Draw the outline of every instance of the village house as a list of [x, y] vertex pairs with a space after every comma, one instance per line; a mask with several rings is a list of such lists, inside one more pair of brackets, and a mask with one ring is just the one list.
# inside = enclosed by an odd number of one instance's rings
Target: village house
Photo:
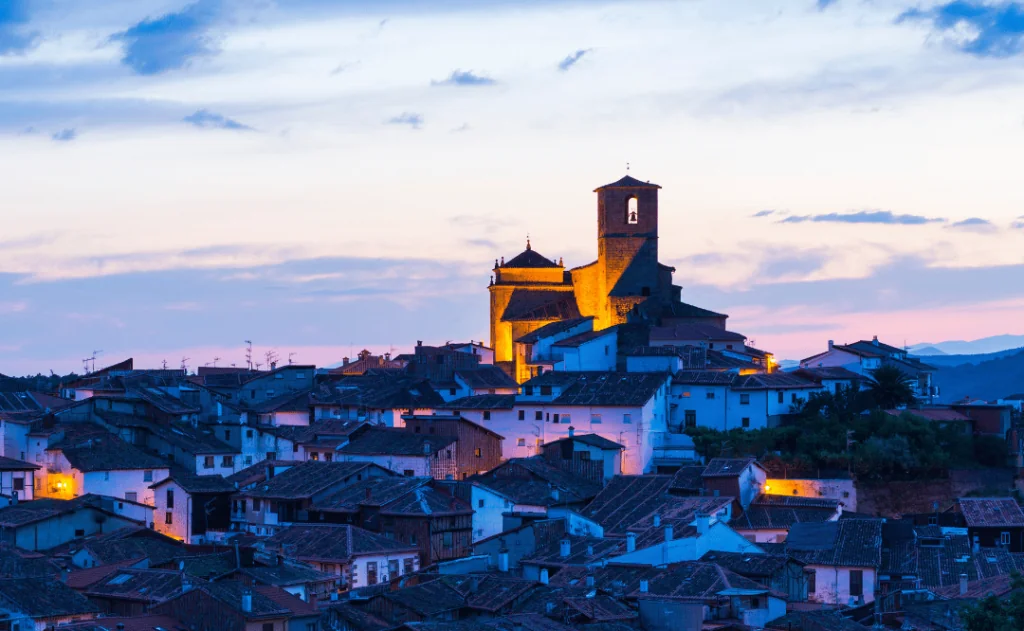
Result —
[[34, 499], [35, 484], [34, 479], [35, 473], [41, 468], [36, 464], [0, 456], [0, 496], [6, 498], [8, 503], [15, 499], [19, 501], [25, 501]]
[[432, 386], [427, 378], [393, 371], [371, 371], [363, 375], [336, 378], [320, 385], [311, 395], [311, 403], [314, 421], [328, 418], [364, 421], [389, 427], [401, 426], [401, 416], [412, 414], [429, 414], [438, 406], [443, 405], [444, 400]]
[[652, 467], [656, 446], [668, 432], [670, 376], [666, 374], [609, 372], [552, 372], [539, 375], [523, 384], [518, 398], [516, 419], [507, 426], [487, 425], [521, 447], [532, 441], [539, 447], [550, 441], [568, 437], [569, 427], [584, 433], [597, 434], [624, 447], [621, 470], [629, 475], [643, 473]]
[[[123, 567], [146, 568], [157, 568], [171, 563], [187, 554], [186, 550], [180, 542], [160, 534], [145, 525], [133, 524], [104, 532], [87, 535], [83, 538], [77, 538], [49, 552], [54, 558], [67, 562], [71, 567], [86, 569], [105, 567], [110, 571]], [[92, 584], [82, 580], [80, 573], [78, 583], [82, 585]], [[106, 575], [96, 573], [96, 579]]]
[[134, 521], [117, 515], [111, 510], [102, 507], [92, 495], [71, 500], [49, 499], [39, 499], [29, 502], [21, 502], [0, 509], [0, 538], [5, 543], [29, 550], [48, 550], [72, 540], [100, 532], [106, 532], [138, 524]]
[[579, 510], [600, 492], [602, 483], [569, 472], [550, 464], [541, 458], [534, 458], [509, 460], [485, 474], [470, 477], [470, 502], [473, 509], [473, 540], [478, 541], [516, 527], [525, 521], [546, 518], [550, 509], [558, 507], [568, 510]]
[[759, 373], [744, 375], [727, 372], [684, 370], [675, 374], [672, 381], [672, 404], [676, 414], [672, 419], [673, 427], [679, 428], [706, 427], [721, 431], [736, 429], [758, 429], [778, 426], [783, 418], [808, 399], [811, 394], [823, 390], [819, 384], [788, 373]]
[[456, 479], [459, 474], [459, 460], [458, 437], [453, 435], [416, 434], [405, 429], [366, 425], [349, 435], [349, 441], [337, 449], [335, 460], [339, 462], [370, 463], [408, 477], [432, 477], [439, 480]]
[[431, 477], [374, 477], [348, 486], [317, 502], [310, 509], [310, 521], [351, 524], [419, 548], [421, 566], [425, 567], [433, 563], [464, 557], [470, 552], [474, 512], [469, 503], [454, 496]]
[[821, 471], [814, 475], [810, 475], [802, 471], [793, 471], [794, 476], [787, 472], [786, 477], [782, 478], [767, 478], [762, 488], [764, 495], [825, 499], [838, 501], [844, 511], [857, 512], [857, 493], [855, 483], [850, 473], [846, 471]]
[[327, 374], [331, 376], [355, 376], [362, 375], [370, 371], [392, 370], [397, 371], [404, 369], [407, 365], [407, 361], [392, 359], [390, 352], [375, 356], [368, 349], [364, 349], [358, 353], [356, 358], [344, 357], [340, 366], [328, 369]]
[[268, 561], [274, 564], [240, 568], [238, 572], [238, 579], [249, 586], [264, 585], [277, 587], [306, 602], [314, 604], [330, 598], [340, 586], [340, 579], [335, 575], [325, 573], [301, 563], [287, 561], [276, 555]]
[[1015, 499], [1010, 497], [998, 498], [972, 498], [957, 499], [956, 509], [961, 514], [969, 536], [973, 545], [989, 548], [996, 547], [1003, 547], [1014, 553], [1024, 552], [1024, 513]]
[[340, 577], [342, 588], [348, 590], [388, 582], [391, 578], [411, 574], [419, 570], [419, 550], [416, 546], [399, 542], [387, 537], [350, 525], [326, 524], [300, 524], [281, 529], [272, 536], [260, 543], [259, 547], [265, 555], [276, 555], [288, 561], [303, 563], [326, 574]]
[[151, 607], [177, 596], [190, 587], [190, 580], [179, 571], [132, 568], [120, 568], [88, 585], [76, 589], [99, 607], [105, 615], [136, 616], [148, 613]]
[[807, 574], [804, 563], [784, 553], [753, 554], [737, 552], [710, 551], [701, 557], [701, 562], [712, 563], [768, 587], [784, 595], [789, 604], [807, 601]]
[[238, 581], [221, 581], [213, 583], [198, 583], [183, 593], [151, 608], [154, 613], [169, 616], [180, 621], [195, 631], [290, 631], [289, 622], [296, 617], [307, 619], [313, 615], [308, 605], [277, 588], [270, 588], [290, 597], [289, 605], [281, 604], [283, 597], [269, 597], [263, 589], [249, 587]]
[[839, 500], [814, 497], [807, 497], [776, 495], [759, 495], [744, 509], [735, 515], [731, 524], [740, 534], [757, 543], [784, 543], [793, 524], [801, 523], [819, 523], [838, 520], [844, 510]]
[[502, 462], [502, 447], [503, 437], [486, 427], [463, 418], [460, 414], [444, 415], [436, 414], [427, 416], [402, 416], [404, 430], [418, 435], [452, 436], [456, 438], [455, 449], [456, 468], [454, 475], [454, 479], [464, 479], [470, 475], [486, 472]]
[[603, 484], [621, 473], [621, 463], [623, 446], [596, 434], [575, 434], [574, 428], [570, 427], [568, 437], [542, 445], [542, 453], [545, 461], [569, 472]]
[[741, 508], [747, 508], [755, 498], [762, 493], [767, 481], [768, 471], [753, 458], [716, 458], [709, 461], [701, 475], [704, 488], [707, 494], [733, 497]]
[[72, 622], [95, 619], [100, 610], [96, 605], [61, 582], [50, 578], [0, 578], [0, 619], [12, 631], [47, 631]]
[[517, 338], [513, 343], [513, 352], [516, 382], [522, 383], [545, 372], [549, 372], [561, 365], [563, 353], [553, 345], [561, 341], [593, 331], [593, 317], [579, 317], [550, 323]]
[[935, 368], [910, 355], [907, 350], [881, 343], [875, 335], [871, 341], [862, 340], [851, 344], [839, 345], [829, 339], [827, 351], [801, 360], [799, 368], [806, 369], [837, 367], [845, 368], [866, 378], [870, 378], [873, 371], [884, 366], [897, 368], [910, 379], [916, 396], [923, 401], [929, 402], [939, 394], [937, 386], [933, 385], [932, 378]]
[[347, 485], [375, 476], [391, 476], [392, 472], [368, 462], [324, 462], [306, 461], [269, 478], [253, 487], [234, 496], [231, 519], [238, 528], [260, 536], [270, 536], [290, 523], [307, 521], [310, 506]]
[[446, 390], [441, 390], [440, 395], [449, 400], [471, 396], [486, 395], [516, 394], [518, 390], [518, 383], [500, 368], [491, 364], [471, 369], [458, 369], [453, 372], [454, 390], [450, 387]]
[[[335, 458], [337, 448], [347, 442], [351, 434], [363, 426], [364, 422], [324, 418], [308, 426], [288, 426], [263, 430], [269, 436], [280, 444], [273, 447], [273, 451], [266, 451], [267, 459], [315, 460], [330, 462]], [[290, 447], [280, 451], [285, 445]]]
[[221, 475], [205, 475], [199, 476], [183, 471], [172, 471], [168, 477], [152, 485], [154, 496], [154, 527], [157, 532], [187, 543], [202, 543], [208, 540], [221, 538], [231, 528], [231, 497], [238, 490]]
[[800, 523], [792, 525], [785, 542], [786, 552], [806, 565], [808, 573], [808, 600], [821, 604], [854, 606], [874, 602], [877, 573], [881, 564], [882, 542], [882, 519], [842, 519], [820, 523]]

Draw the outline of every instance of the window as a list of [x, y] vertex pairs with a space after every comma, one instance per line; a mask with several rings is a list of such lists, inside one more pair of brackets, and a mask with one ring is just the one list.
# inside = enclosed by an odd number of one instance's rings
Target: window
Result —
[[808, 594], [813, 594], [816, 590], [816, 570], [809, 570], [807, 573]]
[[319, 453], [317, 452], [311, 452], [307, 455], [309, 460], [318, 461], [319, 459]]
[[480, 448], [475, 448], [474, 451], [474, 456], [478, 458], [482, 458], [482, 449]]
[[449, 389], [449, 393], [451, 396], [455, 396], [457, 393], [457, 388], [451, 388]]
[[250, 430], [246, 430], [246, 438], [253, 438], [253, 430], [249, 429]]
[[295, 444], [293, 444], [293, 453], [296, 452], [298, 452], [299, 448], [297, 443]]
[[409, 538], [409, 543], [413, 545], [417, 545], [417, 538], [415, 534], [411, 534]]
[[324, 460], [327, 462], [331, 462], [333, 459], [333, 454], [329, 452], [325, 452], [324, 455]]
[[483, 420], [487, 420], [487, 421], [491, 420], [491, 413], [489, 410], [485, 410], [484, 412], [483, 410], [482, 416]]
[[602, 420], [601, 419], [601, 415], [599, 414], [591, 414], [591, 423], [594, 424], [601, 424]]
[[797, 393], [792, 393], [791, 396], [791, 403], [796, 404], [798, 403], [798, 397]]
[[256, 397], [256, 390], [251, 390], [250, 393], [250, 397], [251, 399], [255, 399]]
[[483, 499], [479, 499], [478, 502], [478, 507], [480, 508], [484, 508], [485, 504], [485, 500]]
[[414, 477], [414, 470], [405, 469], [404, 471], [403, 469], [403, 475], [406, 477]]
[[528, 396], [532, 396], [533, 394], [533, 386], [525, 386], [524, 390], [524, 394]]
[[109, 481], [110, 477], [110, 473], [109, 471], [105, 471], [104, 474], [104, 481]]
[[136, 502], [137, 500], [137, 492], [126, 492], [125, 495], [125, 500], [127, 501]]
[[274, 501], [270, 501], [269, 504], [269, 512], [273, 514], [278, 514], [279, 509], [279, 505], [278, 502]]
[[215, 464], [215, 460], [214, 456], [204, 456], [204, 462], [203, 467], [206, 469], [210, 469], [214, 468]]
[[76, 538], [84, 537], [85, 533], [84, 529], [76, 529], [74, 534]]
[[604, 355], [607, 356], [609, 355], [609, 347], [610, 346], [606, 345], [604, 347]]
[[539, 410], [535, 412], [535, 420], [540, 421], [544, 420], [543, 419], [543, 412]]
[[712, 390], [708, 390], [706, 393], [706, 399], [711, 400], [715, 399], [715, 392]]
[[743, 417], [741, 421], [742, 427], [745, 428], [749, 428], [750, 426], [750, 418], [748, 417]]
[[627, 224], [634, 225], [638, 224], [638, 201], [636, 197], [629, 197], [627, 204], [627, 211], [626, 220]]
[[525, 439], [523, 438], [518, 438], [517, 441], [517, 446], [525, 446]]
[[266, 460], [272, 460], [276, 459], [276, 452], [266, 452], [265, 457]]
[[173, 513], [170, 511], [166, 511], [165, 514], [165, 524], [170, 525], [174, 524], [173, 523]]
[[222, 457], [222, 467], [233, 468], [234, 464], [233, 455], [226, 455]]
[[564, 424], [569, 424], [571, 423], [571, 419], [570, 415], [564, 413], [561, 417], [561, 423]]
[[747, 393], [743, 393], [745, 394], [740, 394], [740, 404], [743, 405], [749, 405], [750, 403], [750, 395]]
[[15, 491], [24, 491], [24, 478], [13, 478], [13, 484], [12, 489]]
[[536, 440], [535, 438], [535, 444], [537, 447], [541, 447], [543, 445], [543, 441], [541, 438], [537, 438]]
[[777, 392], [777, 399], [779, 404], [785, 403], [784, 402], [784, 392], [780, 390], [780, 391]]
[[451, 547], [453, 543], [452, 532], [443, 532], [443, 545], [446, 547]]
[[587, 461], [591, 460], [591, 452], [587, 451], [574, 452], [576, 453], [573, 455], [578, 455], [580, 460]]
[[253, 464], [253, 457], [251, 456], [245, 456], [244, 463], [246, 467], [247, 467]]
[[552, 386], [548, 385], [542, 385], [540, 388], [540, 394], [543, 395], [551, 395], [552, 393]]
[[173, 489], [167, 489], [166, 494], [166, 508], [170, 509], [174, 509], [174, 494]]
[[850, 596], [863, 596], [863, 570], [850, 570]]
[[405, 558], [403, 561], [403, 574], [409, 574], [413, 572], [413, 558]]
[[224, 433], [224, 437], [225, 441], [230, 441], [231, 431], [230, 429], [225, 429]]
[[259, 499], [254, 498], [252, 504], [252, 510], [255, 511], [260, 511], [262, 507], [262, 501]]
[[519, 410], [518, 413], [518, 420], [523, 421], [525, 420], [525, 410]]
[[388, 572], [389, 578], [399, 575], [399, 561], [396, 559], [388, 561]]
[[697, 421], [696, 410], [687, 410], [684, 412], [685, 426], [688, 427], [696, 427]]
[[1010, 536], [1010, 532], [1000, 532], [1000, 545], [1005, 546], [1009, 546], [1011, 542]]
[[553, 415], [553, 423], [559, 423], [560, 417], [561, 416], [557, 413], [556, 413], [554, 414]]
[[378, 579], [377, 574], [377, 562], [367, 562], [367, 584], [372, 585], [376, 584]]
[[295, 374], [295, 379], [304, 379], [305, 377], [305, 373], [301, 373], [301, 372]]
[[642, 287], [641, 291], [641, 295], [645, 297], [650, 296], [650, 287], [644, 286], [646, 287]]
[[263, 623], [262, 627], [262, 631], [275, 631], [274, 628], [274, 624], [275, 623], [272, 622], [268, 623]]
[[691, 394], [689, 391], [684, 391], [681, 396], [683, 397], [681, 398], [690, 398]]
[[938, 525], [938, 517], [933, 515], [928, 517], [928, 525], [934, 526]]

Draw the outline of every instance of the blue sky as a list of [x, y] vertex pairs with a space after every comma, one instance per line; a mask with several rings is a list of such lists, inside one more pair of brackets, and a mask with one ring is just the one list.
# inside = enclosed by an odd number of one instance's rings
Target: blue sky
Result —
[[732, 326], [783, 357], [807, 356], [832, 339], [878, 336], [911, 343], [1024, 332], [1024, 190], [1018, 185], [1024, 127], [1024, 7], [1020, 2], [811, 0], [448, 1], [102, 0], [8, 0], [0, 2], [0, 167], [5, 175], [0, 220], [0, 373], [75, 369], [92, 350], [151, 361], [239, 361], [244, 338], [303, 360], [329, 363], [363, 345], [377, 350], [486, 335], [486, 286], [493, 259], [518, 253], [529, 233], [537, 250], [576, 266], [595, 258], [594, 187], [620, 177], [629, 161], [634, 175], [662, 184], [661, 258], [674, 266], [686, 300], [733, 314]]

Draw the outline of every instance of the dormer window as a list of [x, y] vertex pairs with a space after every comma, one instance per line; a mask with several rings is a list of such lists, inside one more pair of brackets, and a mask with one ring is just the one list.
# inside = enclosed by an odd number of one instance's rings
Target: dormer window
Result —
[[626, 218], [628, 224], [635, 225], [638, 223], [638, 201], [636, 197], [628, 198]]

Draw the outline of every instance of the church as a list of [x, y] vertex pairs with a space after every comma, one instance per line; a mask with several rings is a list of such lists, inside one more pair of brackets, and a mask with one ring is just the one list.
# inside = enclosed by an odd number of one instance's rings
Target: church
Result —
[[628, 176], [596, 189], [598, 245], [597, 261], [571, 269], [534, 251], [528, 239], [525, 251], [507, 261], [496, 261], [490, 286], [490, 338], [496, 364], [505, 366], [510, 375], [522, 374], [514, 365], [516, 340], [552, 323], [588, 318], [592, 319], [594, 332], [629, 323], [657, 327], [680, 325], [713, 331], [707, 338], [715, 338], [714, 330], [724, 332], [727, 316], [681, 302], [681, 288], [672, 282], [674, 268], [658, 262], [658, 194], [661, 186]]

